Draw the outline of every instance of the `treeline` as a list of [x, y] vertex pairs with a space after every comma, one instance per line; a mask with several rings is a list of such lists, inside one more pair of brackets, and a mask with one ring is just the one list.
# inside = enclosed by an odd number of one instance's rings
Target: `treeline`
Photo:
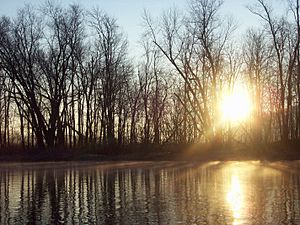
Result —
[[[210, 142], [225, 142], [236, 140], [259, 143], [294, 140], [300, 139], [300, 58], [299, 53], [300, 33], [299, 0], [287, 0], [287, 15], [279, 16], [274, 14], [269, 1], [256, 0], [256, 5], [249, 6], [249, 10], [255, 15], [261, 18], [262, 28], [248, 30], [240, 44], [233, 40], [233, 33], [236, 27], [233, 20], [221, 14], [222, 0], [191, 0], [184, 14], [176, 9], [167, 10], [160, 18], [153, 18], [145, 11], [142, 19], [144, 32], [140, 46], [143, 54], [136, 63], [128, 56], [128, 43], [116, 20], [98, 9], [87, 11], [76, 5], [65, 7], [49, 3], [37, 8], [26, 6], [20, 10], [15, 18], [1, 17], [0, 22], [0, 148], [5, 149], [18, 144], [24, 149], [67, 148], [76, 148], [89, 145], [102, 146], [109, 146], [141, 143], [148, 144]], [[252, 97], [254, 107], [250, 119], [235, 126], [220, 123], [221, 114], [219, 107], [223, 94], [232, 91], [235, 85], [242, 81], [246, 85]]]

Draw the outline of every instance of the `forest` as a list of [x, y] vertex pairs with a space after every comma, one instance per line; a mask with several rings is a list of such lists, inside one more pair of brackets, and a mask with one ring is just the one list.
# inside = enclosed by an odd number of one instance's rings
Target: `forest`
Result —
[[[135, 61], [129, 55], [127, 34], [118, 24], [117, 20], [98, 8], [88, 10], [76, 4], [67, 6], [47, 2], [41, 7], [26, 5], [12, 18], [4, 16], [0, 17], [0, 152], [16, 149], [24, 151], [35, 149], [39, 151], [55, 149], [78, 149], [92, 146], [96, 149], [108, 145], [113, 152], [116, 146], [156, 144], [154, 145], [205, 143], [249, 143], [253, 144], [298, 141], [300, 136], [300, 29], [299, 0], [286, 0], [286, 13], [279, 15], [273, 10], [271, 1], [263, 0], [252, 1], [248, 8], [261, 22], [259, 28], [250, 28], [243, 34], [236, 33], [237, 24], [234, 19], [219, 13], [224, 1], [218, 0], [191, 0], [183, 11], [172, 7], [156, 19], [146, 10], [140, 14], [143, 32], [139, 45], [142, 55]], [[232, 93], [237, 85], [241, 85], [250, 94], [252, 110], [247, 119], [236, 122], [232, 121], [222, 121], [222, 114], [219, 109], [224, 93]], [[235, 41], [237, 35], [243, 42]]]

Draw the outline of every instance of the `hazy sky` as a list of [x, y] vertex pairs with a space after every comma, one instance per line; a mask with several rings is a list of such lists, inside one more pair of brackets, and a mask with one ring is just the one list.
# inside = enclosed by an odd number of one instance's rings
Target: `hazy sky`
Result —
[[[117, 19], [119, 24], [125, 32], [128, 37], [131, 55], [134, 55], [134, 51], [136, 51], [138, 44], [138, 40], [140, 39], [142, 31], [141, 24], [141, 20], [143, 9], [147, 9], [153, 16], [157, 16], [167, 9], [174, 6], [183, 10], [187, 8], [187, 0], [55, 0], [63, 5], [67, 5], [71, 3], [77, 3], [88, 9], [95, 7], [99, 7]], [[236, 32], [236, 37], [241, 38], [243, 34], [248, 27], [257, 26], [259, 19], [255, 16], [251, 14], [245, 6], [254, 3], [254, 0], [225, 0], [221, 10], [221, 14], [231, 15], [236, 21], [238, 25], [238, 29]], [[45, 0], [0, 0], [0, 15], [14, 16], [19, 8], [23, 7], [25, 3], [29, 3], [33, 5], [41, 5]], [[278, 9], [282, 8], [282, 0], [273, 0], [272, 3]]]

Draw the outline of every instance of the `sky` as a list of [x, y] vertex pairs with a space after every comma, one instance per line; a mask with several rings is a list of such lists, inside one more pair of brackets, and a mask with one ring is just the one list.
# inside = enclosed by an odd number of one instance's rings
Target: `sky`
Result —
[[[161, 15], [163, 11], [171, 7], [176, 7], [183, 11], [187, 9], [187, 4], [188, 0], [54, 0], [64, 5], [76, 3], [82, 6], [86, 9], [91, 9], [95, 7], [98, 7], [117, 19], [118, 23], [126, 35], [129, 41], [129, 54], [134, 57], [136, 52], [139, 47], [139, 41], [143, 33], [143, 29], [141, 25], [142, 21], [142, 15], [145, 8], [154, 17]], [[250, 13], [246, 6], [254, 3], [254, 0], [224, 0], [224, 4], [222, 5], [221, 12], [224, 15], [232, 16], [236, 22], [238, 26], [237, 30], [235, 32], [236, 37], [241, 38], [245, 32], [250, 27], [258, 27], [260, 19]], [[46, 0], [0, 0], [0, 15], [15, 16], [18, 9], [23, 7], [27, 3], [34, 5], [41, 5]], [[283, 0], [273, 0], [272, 3], [276, 9], [280, 9], [284, 8], [282, 4]]]

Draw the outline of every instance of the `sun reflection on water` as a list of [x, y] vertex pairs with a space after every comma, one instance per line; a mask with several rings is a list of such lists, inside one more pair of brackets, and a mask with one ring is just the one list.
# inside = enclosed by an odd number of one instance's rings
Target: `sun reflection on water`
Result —
[[243, 188], [242, 190], [240, 179], [238, 175], [234, 174], [231, 177], [231, 181], [229, 185], [229, 191], [227, 192], [226, 199], [233, 213], [233, 217], [234, 221], [233, 220], [233, 225], [241, 224], [241, 220], [242, 212], [244, 206], [243, 193]]

